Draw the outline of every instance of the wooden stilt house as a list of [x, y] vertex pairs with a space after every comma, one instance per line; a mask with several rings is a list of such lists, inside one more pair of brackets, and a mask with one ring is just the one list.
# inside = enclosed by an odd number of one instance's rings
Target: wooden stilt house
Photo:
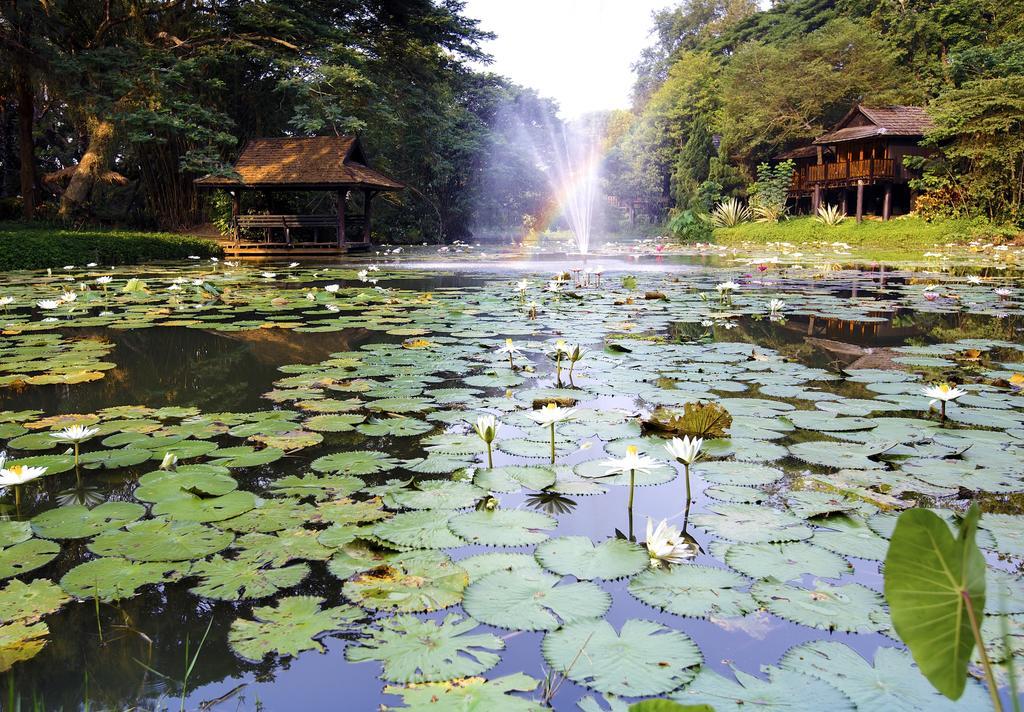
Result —
[[907, 183], [915, 174], [904, 165], [903, 158], [909, 155], [928, 155], [930, 149], [920, 146], [920, 140], [934, 125], [923, 107], [911, 106], [888, 106], [870, 107], [858, 104], [851, 109], [831, 131], [814, 140], [812, 144], [777, 156], [776, 160], [792, 159], [797, 166], [789, 195], [793, 204], [814, 214], [822, 204], [836, 205], [860, 219], [866, 214], [876, 214], [887, 220], [890, 216], [912, 211], [914, 196]]

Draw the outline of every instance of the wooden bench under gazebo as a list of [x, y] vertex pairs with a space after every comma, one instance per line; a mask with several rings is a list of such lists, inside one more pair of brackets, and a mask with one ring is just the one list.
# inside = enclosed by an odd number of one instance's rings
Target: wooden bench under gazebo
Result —
[[[335, 254], [368, 247], [371, 235], [371, 203], [380, 192], [401, 190], [403, 185], [368, 167], [359, 139], [351, 136], [324, 137], [267, 138], [250, 140], [243, 148], [234, 166], [234, 176], [207, 175], [194, 181], [199, 188], [227, 190], [232, 198], [230, 243], [224, 247], [227, 256], [286, 256]], [[241, 196], [244, 191], [328, 191], [334, 193], [337, 207], [335, 213], [310, 215], [270, 214], [242, 214]], [[352, 215], [345, 214], [350, 194], [361, 194], [362, 212]]]

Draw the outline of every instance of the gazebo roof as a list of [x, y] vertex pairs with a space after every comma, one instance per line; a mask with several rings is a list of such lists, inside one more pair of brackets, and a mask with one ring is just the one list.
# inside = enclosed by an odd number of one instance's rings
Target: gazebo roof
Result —
[[234, 165], [236, 177], [208, 175], [194, 181], [198, 187], [215, 188], [234, 188], [320, 190], [362, 188], [376, 190], [400, 190], [405, 186], [368, 167], [359, 141], [355, 136], [301, 137], [252, 139], [246, 143]]

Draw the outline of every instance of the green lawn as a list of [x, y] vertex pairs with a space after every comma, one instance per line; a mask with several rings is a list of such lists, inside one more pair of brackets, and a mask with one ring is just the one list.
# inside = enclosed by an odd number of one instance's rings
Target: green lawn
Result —
[[966, 243], [976, 239], [989, 241], [1011, 237], [1014, 231], [982, 221], [960, 220], [941, 220], [927, 221], [914, 217], [899, 217], [886, 222], [878, 220], [866, 220], [859, 225], [851, 218], [836, 226], [826, 226], [809, 217], [801, 217], [774, 223], [747, 223], [731, 228], [715, 228], [714, 241], [719, 244], [756, 247], [782, 242], [807, 249], [835, 242], [846, 243], [858, 258], [881, 261], [915, 260], [921, 258], [925, 252], [935, 251], [950, 243]]
[[89, 228], [79, 230], [3, 221], [0, 225], [0, 270], [56, 268], [72, 264], [80, 266], [93, 262], [102, 265], [128, 264], [146, 261], [183, 258], [192, 255], [207, 257], [221, 254], [221, 248], [213, 240], [168, 233], [116, 230]]

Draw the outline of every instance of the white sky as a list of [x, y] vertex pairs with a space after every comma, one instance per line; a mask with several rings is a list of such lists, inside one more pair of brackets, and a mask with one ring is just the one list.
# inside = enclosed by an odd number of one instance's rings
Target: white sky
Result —
[[571, 119], [589, 111], [627, 108], [634, 77], [631, 67], [643, 48], [650, 44], [651, 16], [653, 11], [674, 5], [677, 0], [467, 0], [465, 14], [481, 21], [482, 29], [495, 33], [498, 37], [483, 47], [495, 59], [490, 69], [559, 102], [563, 118]]

